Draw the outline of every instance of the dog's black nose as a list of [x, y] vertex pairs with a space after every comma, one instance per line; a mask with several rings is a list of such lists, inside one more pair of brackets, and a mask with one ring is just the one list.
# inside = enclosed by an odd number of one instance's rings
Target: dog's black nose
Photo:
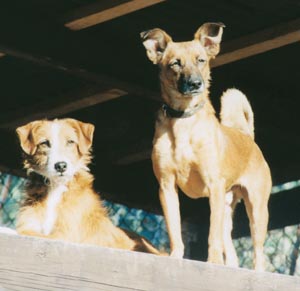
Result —
[[67, 163], [65, 162], [58, 162], [56, 163], [55, 163], [54, 167], [56, 171], [62, 173], [66, 171], [67, 167]]
[[181, 75], [178, 82], [178, 91], [185, 95], [196, 93], [200, 93], [203, 89], [203, 81], [201, 77], [202, 76], [187, 76]]
[[202, 85], [202, 80], [200, 79], [190, 79], [188, 82], [189, 89], [191, 90], [191, 91], [200, 89]]

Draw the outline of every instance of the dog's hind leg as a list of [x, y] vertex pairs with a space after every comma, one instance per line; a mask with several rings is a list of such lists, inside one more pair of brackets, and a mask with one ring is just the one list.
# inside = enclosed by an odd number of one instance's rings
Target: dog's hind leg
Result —
[[264, 263], [264, 254], [263, 249], [267, 231], [268, 219], [269, 216], [268, 211], [268, 199], [269, 195], [264, 195], [258, 191], [257, 187], [254, 187], [254, 189], [247, 187], [248, 194], [244, 195], [244, 200], [247, 212], [249, 219], [251, 235], [253, 243], [254, 251], [254, 269], [257, 271], [264, 271], [265, 268]]
[[230, 191], [226, 193], [225, 202], [224, 223], [224, 229], [223, 236], [224, 244], [224, 248], [225, 264], [229, 266], [236, 267], [238, 267], [239, 263], [238, 262], [238, 258], [236, 254], [235, 248], [233, 244], [232, 237], [231, 232], [232, 234], [233, 220], [233, 213], [238, 200], [235, 195], [233, 191]]

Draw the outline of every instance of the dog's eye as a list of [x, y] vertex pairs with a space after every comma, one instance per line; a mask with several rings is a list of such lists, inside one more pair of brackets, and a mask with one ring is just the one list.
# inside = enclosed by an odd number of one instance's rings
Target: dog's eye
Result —
[[202, 64], [206, 62], [206, 60], [201, 58], [198, 58], [197, 62], [198, 60], [198, 63]]
[[45, 140], [41, 142], [40, 141], [39, 145], [42, 146], [50, 147], [50, 141], [49, 140]]
[[75, 141], [73, 140], [68, 140], [67, 143], [67, 145], [71, 145], [75, 144]]
[[181, 65], [181, 61], [178, 59], [177, 59], [173, 61], [168, 65], [171, 67], [175, 67], [176, 66], [180, 67]]

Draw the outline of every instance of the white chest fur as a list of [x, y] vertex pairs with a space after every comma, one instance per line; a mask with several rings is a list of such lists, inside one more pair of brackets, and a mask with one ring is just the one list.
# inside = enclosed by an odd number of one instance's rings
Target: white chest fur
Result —
[[57, 207], [61, 200], [63, 195], [63, 193], [67, 191], [67, 187], [64, 185], [54, 186], [49, 192], [48, 195], [46, 202], [46, 206], [44, 222], [42, 226], [42, 231], [44, 235], [48, 235], [51, 233], [56, 222], [57, 216]]

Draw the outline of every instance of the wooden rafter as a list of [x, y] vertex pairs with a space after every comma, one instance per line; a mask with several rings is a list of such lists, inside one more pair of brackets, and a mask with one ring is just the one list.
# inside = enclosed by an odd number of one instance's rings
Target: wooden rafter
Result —
[[[63, 104], [49, 108], [48, 112], [41, 110], [36, 110], [36, 112], [22, 117], [11, 119], [9, 116], [15, 117], [15, 114], [7, 115], [7, 122], [2, 122], [6, 119], [1, 118], [0, 127], [13, 127], [34, 117], [37, 118], [45, 115], [53, 117], [63, 114], [92, 105], [127, 94], [128, 93], [135, 95], [153, 99], [160, 100], [159, 93], [150, 91], [136, 85], [121, 81], [102, 74], [97, 74], [88, 72], [80, 68], [75, 68], [64, 64], [58, 63], [48, 58], [40, 57], [30, 54], [22, 52], [0, 45], [0, 50], [1, 54], [8, 55], [28, 61], [37, 64], [37, 65], [59, 70], [83, 79], [100, 84], [101, 87], [105, 87], [100, 92], [90, 95], [82, 96], [81, 100], [70, 100]], [[300, 40], [300, 18], [278, 26], [269, 28], [247, 36], [225, 43], [222, 48], [222, 53], [213, 61], [212, 66], [216, 67], [245, 58], [277, 48]], [[116, 162], [119, 164], [127, 164], [148, 158], [149, 156], [149, 148], [142, 152], [125, 157]], [[45, 106], [41, 103], [41, 107]]]
[[38, 119], [49, 118], [53, 118], [73, 112], [77, 110], [92, 106], [101, 103], [126, 95], [127, 95], [127, 92], [117, 89], [102, 90], [98, 89], [93, 92], [86, 92], [86, 91], [74, 94], [70, 94], [70, 96], [62, 96], [62, 98], [56, 98], [55, 101], [46, 101], [30, 107], [26, 108], [19, 109], [2, 115], [0, 119], [0, 128], [4, 128], [13, 129], [21, 125], [34, 120]]
[[[236, 61], [278, 48], [295, 42], [300, 41], [300, 19], [296, 19], [296, 20], [272, 27], [247, 36], [224, 43], [221, 54], [212, 62], [212, 67], [217, 67]], [[133, 153], [118, 159], [115, 163], [119, 165], [125, 165], [141, 161], [150, 158], [151, 154], [150, 148], [146, 148], [142, 151]]]
[[46, 117], [50, 118], [62, 115], [77, 110], [101, 103], [110, 100], [129, 94], [140, 96], [156, 100], [159, 100], [159, 95], [136, 85], [121, 81], [103, 74], [92, 73], [80, 68], [73, 67], [62, 63], [59, 63], [47, 57], [38, 56], [20, 51], [1, 45], [0, 46], [0, 51], [7, 55], [33, 63], [39, 66], [49, 68], [60, 71], [87, 81], [96, 84], [98, 87], [90, 89], [87, 93], [86, 91], [70, 95], [71, 96], [62, 96], [61, 101], [50, 102], [46, 101], [29, 108], [20, 108], [16, 111], [9, 112], [0, 117], [0, 128], [14, 128], [19, 125], [32, 120]]
[[217, 67], [223, 65], [249, 57], [272, 50], [295, 42], [300, 41], [300, 18], [299, 18], [292, 21], [268, 28], [249, 35], [244, 36], [240, 38], [227, 42], [222, 45], [222, 49], [221, 54], [212, 62], [212, 67]]
[[166, 0], [111, 0], [107, 1], [100, 1], [89, 6], [81, 8], [75, 11], [69, 13], [66, 17], [66, 21], [65, 26], [72, 30], [80, 30], [101, 23], [108, 21], [113, 19], [133, 12], [156, 4], [166, 1]]
[[58, 62], [48, 57], [40, 56], [35, 55], [30, 53], [24, 52], [1, 45], [0, 46], [0, 51], [10, 56], [33, 63], [39, 66], [44, 67], [51, 68], [79, 78], [84, 80], [98, 84], [102, 87], [106, 87], [106, 89], [111, 89], [116, 88], [122, 91], [138, 96], [143, 96], [147, 98], [156, 100], [160, 100], [159, 94], [150, 90], [148, 90], [135, 84], [130, 83], [116, 79], [104, 74], [96, 73], [89, 72], [83, 68], [74, 67], [64, 63]]
[[116, 165], [125, 165], [141, 161], [145, 160], [150, 159], [152, 150], [150, 149], [152, 148], [146, 148], [145, 150], [139, 151], [135, 153], [130, 154], [123, 157], [122, 157], [115, 162]]

